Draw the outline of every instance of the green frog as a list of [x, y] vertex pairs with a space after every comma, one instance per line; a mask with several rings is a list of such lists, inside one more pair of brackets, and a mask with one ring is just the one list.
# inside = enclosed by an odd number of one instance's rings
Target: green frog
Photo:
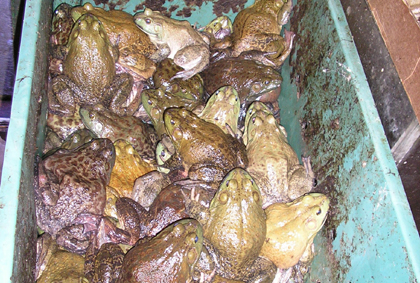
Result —
[[143, 91], [142, 96], [142, 103], [146, 112], [149, 116], [156, 130], [158, 137], [162, 138], [162, 137], [166, 132], [164, 124], [163, 115], [164, 111], [168, 108], [173, 107], [182, 107], [186, 109], [193, 110], [202, 103], [202, 99], [197, 100], [197, 99], [187, 96], [181, 92], [172, 93], [168, 92], [161, 88], [156, 89], [151, 89]]
[[202, 28], [198, 29], [200, 31], [209, 38], [210, 42], [210, 47], [224, 39], [226, 37], [232, 34], [233, 28], [232, 23], [229, 17], [225, 16], [220, 16], [213, 20], [208, 24]]
[[40, 162], [38, 166], [39, 169], [38, 180], [35, 190], [35, 198], [37, 221], [38, 226], [44, 231], [50, 234], [54, 237], [60, 229], [70, 226], [78, 222], [77, 224], [90, 223], [96, 223], [97, 216], [103, 214], [106, 201], [106, 195], [105, 188], [110, 178], [111, 171], [113, 167], [115, 159], [115, 150], [111, 141], [107, 139], [93, 139], [92, 141], [72, 150], [60, 149]]
[[84, 107], [80, 108], [80, 116], [85, 126], [99, 137], [102, 138], [108, 138], [114, 142], [120, 139], [126, 140], [131, 144], [141, 157], [150, 162], [155, 161], [155, 150], [157, 142], [157, 136], [155, 130], [149, 125], [145, 123], [140, 119], [133, 116], [120, 116], [106, 109], [100, 105], [96, 105], [95, 107]]
[[285, 40], [280, 34], [283, 25], [287, 23], [292, 9], [292, 0], [260, 0], [239, 12], [234, 21], [233, 26], [233, 32], [231, 36], [216, 46], [217, 48], [230, 47], [232, 51], [230, 55], [236, 57], [247, 52], [264, 54], [266, 58], [262, 62], [267, 62], [271, 65], [279, 68], [290, 53], [292, 46], [294, 34], [285, 30]]
[[[308, 162], [308, 159], [304, 160], [305, 166], [301, 165], [295, 151], [289, 144], [284, 130], [281, 129], [273, 115], [268, 109], [261, 106], [261, 102], [254, 102], [250, 107], [247, 113], [245, 129], [247, 136], [247, 154], [249, 161], [249, 165], [246, 169], [256, 181], [261, 191], [264, 207], [276, 202], [285, 202], [290, 201], [308, 192], [313, 188], [314, 180], [314, 175]], [[254, 111], [253, 108], [263, 108], [263, 110]]]
[[[137, 109], [140, 99], [129, 99], [133, 84], [133, 80], [132, 76], [126, 73], [116, 75], [116, 70], [115, 63], [118, 57], [116, 49], [112, 45], [102, 24], [96, 17], [89, 13], [80, 17], [74, 24], [67, 46], [68, 51], [66, 58], [63, 63], [63, 74], [57, 76], [52, 79], [49, 94], [49, 109], [52, 113], [64, 116], [70, 116], [74, 114], [77, 105], [93, 105], [98, 103], [102, 103], [116, 113], [120, 115], [132, 115]], [[136, 105], [131, 105], [132, 100]]]
[[135, 81], [143, 81], [151, 77], [156, 69], [156, 65], [149, 57], [156, 52], [156, 48], [147, 35], [139, 29], [137, 27], [131, 14], [120, 10], [115, 10], [115, 9], [107, 11], [98, 7], [94, 7], [91, 3], [87, 3], [82, 6], [77, 6], [72, 9], [71, 13], [75, 21], [83, 14], [89, 13], [97, 17], [103, 25], [112, 45], [118, 47], [119, 55], [117, 63], [127, 72], [131, 74]]
[[297, 264], [302, 257], [307, 258], [311, 258], [312, 250], [313, 240], [317, 233], [325, 223], [330, 203], [328, 197], [320, 193], [311, 193], [300, 197], [292, 202], [286, 203], [276, 203], [271, 205], [264, 210], [267, 216], [267, 230], [266, 239], [261, 250], [261, 256], [268, 258], [280, 269], [287, 269]]
[[224, 86], [217, 90], [209, 99], [205, 107], [202, 111], [198, 116], [206, 121], [213, 123], [220, 127], [226, 134], [230, 134], [237, 138], [241, 137], [240, 129], [239, 131], [238, 126], [238, 122], [240, 111], [240, 102], [239, 98], [238, 93], [232, 86]]
[[137, 282], [189, 282], [192, 277], [193, 270], [199, 258], [202, 248], [203, 242], [202, 227], [195, 219], [184, 219], [171, 224], [154, 237], [150, 239], [141, 240], [128, 252], [124, 258], [123, 264], [118, 282], [130, 283]]
[[179, 21], [166, 17], [159, 13], [147, 8], [143, 12], [135, 14], [134, 21], [139, 28], [148, 35], [151, 41], [157, 46], [158, 50], [154, 57], [159, 61], [165, 58], [173, 59], [175, 64], [185, 69], [179, 72], [171, 79], [180, 78], [185, 80], [190, 78], [204, 69], [209, 62], [210, 55], [208, 38], [202, 35], [192, 27], [188, 21]]
[[[252, 177], [243, 168], [235, 168], [226, 175], [210, 204], [210, 208], [205, 208], [196, 201], [196, 197], [193, 193], [190, 198], [185, 198], [187, 211], [192, 217], [197, 219], [203, 225], [204, 233], [204, 238], [210, 243], [205, 245], [210, 251], [211, 254], [215, 254], [216, 272], [219, 275], [228, 279], [252, 281], [252, 278], [260, 276], [271, 263], [261, 264], [265, 259], [258, 259], [259, 254], [266, 238], [266, 218], [264, 210], [262, 208], [262, 200], [260, 192]], [[271, 272], [265, 277], [274, 278], [275, 269], [271, 268]]]
[[184, 178], [188, 177], [193, 180], [216, 181], [222, 180], [226, 173], [236, 167], [240, 167], [245, 168], [248, 163], [243, 144], [235, 138], [228, 134], [225, 134], [217, 125], [207, 122], [188, 110], [179, 108], [168, 108], [164, 114], [164, 120], [166, 131], [172, 142], [175, 148], [176, 152], [170, 159], [166, 161], [165, 166], [180, 174], [176, 178]]

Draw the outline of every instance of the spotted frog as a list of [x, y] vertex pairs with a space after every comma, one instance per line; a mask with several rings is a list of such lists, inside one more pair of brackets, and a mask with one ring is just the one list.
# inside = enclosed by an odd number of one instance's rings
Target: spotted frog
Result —
[[314, 237], [324, 224], [326, 219], [330, 201], [324, 194], [316, 193], [311, 193], [300, 197], [292, 202], [286, 203], [276, 203], [271, 205], [264, 210], [267, 216], [267, 230], [266, 239], [261, 250], [261, 256], [268, 258], [280, 269], [287, 269], [297, 264], [304, 254], [307, 258], [311, 252]]
[[103, 214], [106, 200], [105, 197], [105, 187], [109, 181], [111, 172], [115, 159], [115, 150], [111, 141], [107, 139], [95, 139], [90, 142], [82, 146], [72, 150], [61, 149], [41, 161], [38, 166], [39, 167], [38, 184], [35, 188], [35, 197], [37, 221], [38, 226], [44, 231], [48, 232], [54, 237], [59, 230], [63, 228], [74, 224], [79, 215], [86, 224], [92, 219], [96, 224], [95, 216]]
[[168, 108], [164, 114], [164, 120], [166, 131], [172, 141], [175, 148], [176, 152], [164, 165], [179, 172], [182, 178], [188, 177], [194, 180], [200, 180], [211, 181], [222, 180], [226, 173], [236, 167], [246, 167], [248, 163], [243, 144], [229, 134], [225, 134], [217, 125], [207, 122], [188, 110], [179, 108]]
[[187, 211], [203, 225], [205, 239], [208, 240], [213, 247], [217, 255], [216, 266], [216, 273], [221, 276], [229, 279], [246, 280], [258, 273], [254, 265], [258, 257], [266, 236], [266, 217], [262, 207], [262, 201], [260, 192], [256, 184], [250, 175], [243, 168], [235, 168], [227, 174], [221, 183], [217, 192], [212, 200], [208, 209], [206, 209], [194, 201], [194, 196], [191, 198], [186, 198], [186, 203]]
[[185, 69], [171, 78], [181, 78], [185, 80], [190, 78], [204, 69], [208, 65], [210, 55], [208, 38], [202, 35], [192, 27], [188, 21], [179, 21], [166, 17], [159, 13], [147, 8], [143, 12], [135, 14], [134, 21], [139, 28], [148, 35], [150, 39], [157, 47], [158, 51], [155, 57], [159, 62], [165, 58], [173, 59], [175, 64]]
[[[112, 45], [102, 24], [96, 17], [88, 13], [79, 18], [74, 25], [67, 46], [68, 50], [66, 58], [63, 63], [63, 74], [53, 78], [51, 82], [51, 87], [49, 91], [49, 110], [55, 114], [66, 116], [74, 114], [77, 105], [93, 105], [98, 103], [102, 103], [113, 111], [121, 115], [131, 115], [136, 109], [132, 105], [124, 106], [124, 104], [129, 102], [129, 96], [133, 85], [133, 80], [132, 76], [126, 73], [116, 75], [115, 63], [117, 59], [117, 51]], [[136, 103], [140, 103], [140, 99], [130, 99]]]
[[103, 25], [105, 30], [109, 37], [110, 41], [113, 46], [118, 46], [119, 54], [117, 63], [123, 67], [125, 71], [131, 74], [135, 80], [144, 80], [150, 78], [153, 74], [156, 68], [155, 63], [148, 58], [156, 51], [156, 48], [147, 35], [139, 29], [137, 27], [131, 14], [120, 10], [111, 10], [107, 11], [98, 7], [93, 7], [91, 3], [87, 3], [82, 6], [77, 6], [72, 9], [72, 15], [75, 21], [83, 14], [89, 13], [97, 17]]
[[133, 116], [125, 116], [123, 117], [105, 109], [102, 106], [98, 105], [94, 107], [84, 107], [80, 109], [80, 116], [85, 126], [99, 137], [102, 138], [108, 138], [114, 142], [117, 140], [122, 139], [127, 141], [132, 144], [135, 150], [139, 153], [141, 157], [147, 159], [147, 161], [155, 160], [155, 150], [157, 141], [157, 137], [153, 128], [149, 125], [141, 121], [140, 119]]
[[128, 252], [124, 258], [123, 264], [118, 282], [130, 283], [135, 282], [187, 282], [191, 280], [193, 270], [199, 258], [202, 249], [203, 239], [201, 226], [195, 219], [183, 219], [172, 224], [151, 239], [140, 240], [135, 247]]
[[314, 180], [314, 176], [307, 158], [305, 161], [305, 166], [301, 165], [295, 152], [292, 147], [288, 144], [286, 136], [276, 121], [272, 113], [266, 109], [265, 110], [253, 111], [253, 107], [259, 107], [260, 102], [254, 102], [249, 109], [245, 121], [248, 121], [245, 131], [247, 134], [247, 154], [249, 161], [249, 165], [246, 169], [256, 181], [261, 191], [264, 207], [276, 202], [285, 202], [293, 200], [302, 195], [309, 192], [313, 188]]

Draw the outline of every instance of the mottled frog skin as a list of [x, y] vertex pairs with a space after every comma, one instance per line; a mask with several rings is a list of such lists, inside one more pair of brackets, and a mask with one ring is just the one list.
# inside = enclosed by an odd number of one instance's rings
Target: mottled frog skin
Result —
[[68, 116], [57, 115], [52, 113], [48, 110], [47, 117], [47, 126], [62, 139], [65, 140], [72, 134], [78, 130], [85, 128], [81, 119], [79, 112], [80, 107], [76, 105], [75, 111], [72, 115]]
[[189, 21], [179, 21], [166, 17], [159, 13], [146, 8], [144, 12], [138, 13], [134, 16], [134, 20], [138, 27], [149, 36], [150, 40], [159, 48], [159, 54], [156, 55], [159, 61], [165, 58], [173, 59], [175, 64], [185, 69], [177, 73], [173, 78], [181, 78], [185, 80], [190, 78], [204, 69], [208, 63], [210, 55], [208, 38], [204, 37], [190, 25]]
[[[130, 106], [123, 106], [128, 100], [133, 84], [133, 80], [132, 76], [126, 73], [117, 75], [115, 65], [117, 58], [117, 52], [110, 42], [102, 23], [94, 16], [88, 13], [79, 18], [74, 25], [67, 46], [68, 50], [66, 58], [63, 63], [63, 74], [57, 76], [52, 79], [49, 94], [49, 110], [55, 114], [66, 116], [72, 115], [75, 111], [76, 105], [93, 105], [98, 103], [102, 103], [120, 115], [132, 115], [136, 109], [131, 109]], [[134, 100], [136, 103], [140, 100]]]
[[109, 37], [110, 41], [113, 46], [118, 46], [119, 53], [118, 62], [121, 66], [137, 80], [144, 80], [150, 78], [153, 74], [156, 68], [155, 64], [149, 57], [156, 52], [156, 48], [147, 35], [139, 29], [137, 27], [131, 14], [120, 10], [111, 10], [107, 11], [98, 7], [94, 7], [89, 2], [81, 6], [74, 7], [71, 12], [75, 21], [83, 14], [89, 13], [97, 17], [103, 25], [105, 30]]
[[191, 280], [193, 269], [199, 258], [202, 249], [203, 239], [201, 226], [196, 220], [190, 219], [183, 219], [172, 224], [166, 228], [153, 238], [149, 240], [142, 240], [133, 248], [127, 253], [124, 259], [120, 277], [118, 282], [122, 283], [145, 282], [175, 282], [188, 282]]
[[140, 119], [133, 116], [120, 116], [99, 106], [80, 109], [80, 115], [83, 122], [86, 127], [93, 132], [100, 138], [108, 138], [114, 142], [117, 140], [122, 139], [127, 141], [132, 144], [135, 150], [139, 153], [141, 157], [150, 160], [155, 160], [155, 150], [157, 142], [157, 137], [153, 128], [149, 125], [141, 121]]
[[260, 107], [261, 102], [254, 102], [248, 111], [245, 121], [248, 121], [245, 131], [247, 134], [247, 155], [249, 160], [249, 164], [247, 170], [256, 181], [261, 191], [264, 207], [276, 202], [285, 202], [293, 200], [302, 195], [309, 192], [312, 188], [314, 183], [314, 176], [307, 163], [306, 167], [300, 164], [297, 156], [294, 150], [288, 143], [285, 135], [272, 114], [266, 107], [264, 110], [253, 111], [253, 107]]
[[311, 193], [300, 197], [292, 202], [288, 203], [276, 203], [270, 206], [265, 210], [267, 217], [267, 233], [265, 242], [261, 250], [261, 255], [271, 260], [278, 267], [282, 269], [286, 269], [296, 265], [305, 253], [312, 253], [311, 248], [314, 238], [325, 222], [330, 202], [326, 195], [318, 193]]
[[72, 150], [61, 149], [40, 162], [38, 166], [39, 170], [38, 184], [35, 188], [35, 196], [37, 223], [40, 228], [54, 236], [62, 228], [72, 225], [78, 216], [82, 214], [88, 216], [102, 215], [104, 210], [106, 199], [105, 187], [109, 181], [111, 172], [115, 159], [115, 150], [111, 141], [107, 139], [95, 139], [90, 142], [76, 149]]
[[68, 41], [71, 31], [72, 27], [74, 23], [73, 19], [71, 16], [71, 6], [66, 3], [62, 3], [54, 10], [51, 29], [52, 29], [51, 33], [50, 42], [54, 45], [66, 45]]
[[139, 177], [143, 175], [156, 169], [155, 166], [144, 161], [130, 143], [125, 140], [118, 140], [114, 142], [116, 157], [115, 164], [112, 171], [109, 186], [116, 190], [120, 196], [131, 197], [135, 181]]
[[178, 108], [170, 108], [165, 111], [164, 116], [165, 127], [168, 135], [173, 142], [176, 152], [164, 165], [170, 168], [177, 168], [188, 175], [190, 179], [199, 180], [212, 181], [221, 180], [228, 171], [236, 167], [246, 167], [248, 163], [243, 144], [229, 134], [225, 134], [219, 127], [200, 118], [190, 111]]

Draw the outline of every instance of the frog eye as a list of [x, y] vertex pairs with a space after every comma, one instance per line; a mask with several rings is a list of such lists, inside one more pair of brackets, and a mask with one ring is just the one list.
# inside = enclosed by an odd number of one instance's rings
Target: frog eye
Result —
[[171, 125], [175, 125], [175, 122], [172, 118], [170, 121]]
[[265, 85], [269, 85], [270, 81], [269, 80], [265, 80], [264, 83]]
[[228, 198], [228, 194], [226, 192], [222, 192], [219, 197], [219, 201], [221, 204], [225, 204], [227, 202]]
[[95, 119], [95, 115], [92, 111], [90, 114], [89, 112], [89, 118], [94, 119]]
[[197, 243], [199, 239], [197, 235], [196, 237], [195, 235], [194, 242]]
[[146, 18], [145, 20], [146, 24], [150, 24], [151, 23], [151, 19], [150, 18]]
[[313, 178], [313, 181], [312, 186], [315, 187], [317, 186], [318, 182], [316, 178]]
[[152, 101], [150, 99], [147, 101], [149, 105], [152, 105]]
[[226, 183], [227, 188], [229, 185], [230, 180], [227, 180]]
[[316, 215], [320, 215], [322, 212], [321, 208], [318, 208], [317, 212], [316, 210]]
[[189, 250], [187, 256], [187, 260], [189, 264], [193, 264], [196, 260], [198, 255], [196, 250], [197, 249], [193, 248]]

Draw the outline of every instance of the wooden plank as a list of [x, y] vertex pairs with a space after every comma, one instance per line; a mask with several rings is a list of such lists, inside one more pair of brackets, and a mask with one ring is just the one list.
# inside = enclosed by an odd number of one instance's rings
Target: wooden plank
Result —
[[406, 4], [400, 0], [367, 0], [392, 59], [415, 112], [417, 119], [420, 119], [420, 29]]

